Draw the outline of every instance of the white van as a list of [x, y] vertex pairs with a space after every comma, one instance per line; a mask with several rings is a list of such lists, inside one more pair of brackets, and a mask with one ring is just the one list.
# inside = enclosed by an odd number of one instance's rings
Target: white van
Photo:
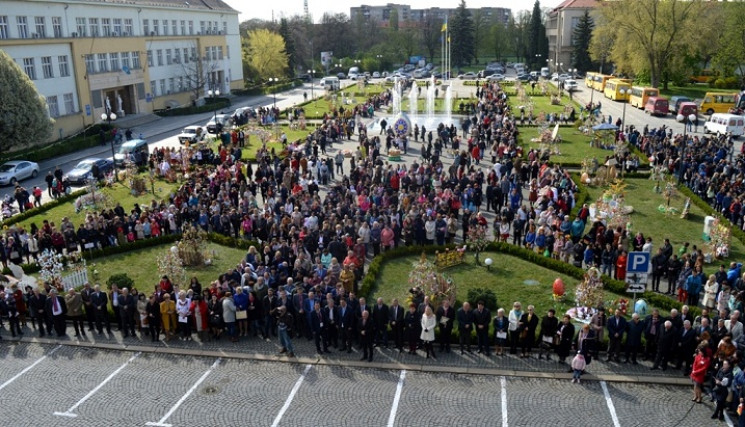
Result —
[[704, 123], [704, 133], [710, 133], [719, 135], [722, 134], [726, 134], [730, 132], [733, 137], [739, 137], [745, 133], [745, 117], [739, 115], [723, 113], [716, 113], [711, 115], [710, 119]]
[[338, 77], [332, 76], [328, 76], [321, 79], [320, 84], [323, 87], [327, 90], [332, 91], [341, 89], [340, 88], [340, 82]]
[[546, 79], [549, 77], [550, 73], [549, 68], [547, 67], [542, 67], [540, 71], [541, 77], [545, 79]]
[[356, 80], [358, 77], [360, 73], [359, 67], [355, 66], [353, 67], [351, 67], [348, 71], [347, 78], [349, 79]]

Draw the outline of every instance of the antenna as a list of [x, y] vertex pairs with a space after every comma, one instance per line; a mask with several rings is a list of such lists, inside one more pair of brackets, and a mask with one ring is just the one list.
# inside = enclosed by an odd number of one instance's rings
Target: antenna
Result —
[[309, 13], [309, 9], [308, 0], [304, 0], [304, 14], [306, 18], [306, 19], [310, 16]]

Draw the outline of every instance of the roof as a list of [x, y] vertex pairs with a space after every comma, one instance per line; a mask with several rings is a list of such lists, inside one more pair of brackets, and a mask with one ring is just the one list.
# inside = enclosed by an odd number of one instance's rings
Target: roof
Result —
[[598, 4], [599, 0], [565, 0], [560, 4], [553, 9], [554, 11], [562, 9], [566, 9], [571, 8], [580, 9], [595, 8]]
[[84, 3], [106, 3], [116, 5], [146, 6], [159, 7], [178, 7], [186, 9], [203, 10], [210, 10], [232, 12], [238, 12], [221, 0], [80, 0]]

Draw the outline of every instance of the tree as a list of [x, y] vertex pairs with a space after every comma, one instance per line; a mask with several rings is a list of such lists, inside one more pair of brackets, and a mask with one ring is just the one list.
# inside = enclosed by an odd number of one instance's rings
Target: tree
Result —
[[0, 79], [3, 83], [0, 87], [0, 127], [4, 136], [0, 140], [0, 148], [4, 151], [26, 147], [46, 142], [51, 135], [53, 120], [49, 117], [45, 100], [38, 92], [32, 81], [14, 60], [4, 51], [0, 49]]
[[[653, 87], [658, 87], [669, 62], [691, 50], [696, 50], [701, 43], [712, 43], [701, 36], [701, 30], [716, 24], [709, 19], [718, 6], [716, 2], [712, 3], [701, 0], [620, 0], [611, 2], [606, 2], [599, 8], [601, 19], [597, 20], [593, 39], [597, 36], [612, 41], [612, 47], [609, 52], [609, 56], [619, 69], [637, 74], [648, 72], [650, 76], [650, 82]], [[594, 49], [593, 57], [597, 60], [598, 49]]]
[[258, 29], [248, 33], [247, 45], [243, 51], [243, 58], [250, 66], [255, 73], [258, 80], [265, 80], [271, 77], [275, 77], [285, 75], [288, 65], [288, 56], [285, 50], [285, 42], [280, 34], [264, 29]]
[[448, 24], [449, 26], [451, 45], [451, 60], [453, 65], [458, 68], [470, 63], [475, 59], [474, 26], [470, 12], [467, 10], [465, 0], [461, 0], [461, 2], [456, 10], [455, 14]]
[[389, 17], [389, 30], [394, 33], [398, 32], [399, 28], [399, 18], [398, 9], [394, 7], [391, 11]]
[[528, 47], [527, 51], [528, 57], [526, 61], [534, 67], [538, 67], [543, 66], [548, 56], [548, 43], [546, 37], [546, 33], [545, 26], [542, 19], [542, 14], [539, 0], [536, 0], [534, 4], [530, 19], [528, 37]]
[[728, 2], [722, 4], [721, 14], [723, 25], [719, 26], [721, 32], [718, 35], [718, 43], [712, 44], [714, 50], [713, 63], [722, 70], [725, 76], [732, 73], [737, 68], [739, 76], [745, 75], [745, 41], [745, 10], [745, 3], [741, 2]]
[[490, 29], [490, 47], [495, 58], [499, 60], [509, 52], [510, 40], [508, 35], [507, 28], [501, 23], [498, 22], [493, 24]]
[[573, 46], [572, 61], [573, 67], [577, 69], [580, 73], [584, 73], [593, 68], [592, 60], [589, 51], [594, 25], [592, 18], [590, 17], [589, 10], [585, 10], [585, 12], [579, 21], [572, 34], [572, 42]]
[[192, 100], [196, 100], [201, 97], [203, 88], [213, 86], [218, 83], [212, 81], [213, 73], [217, 67], [217, 63], [212, 61], [210, 57], [206, 56], [204, 57], [199, 56], [189, 58], [189, 62], [185, 60], [181, 61], [181, 66], [185, 83], [187, 87], [192, 91]]
[[285, 49], [288, 59], [288, 77], [292, 77], [295, 75], [296, 67], [299, 63], [295, 44], [289, 25], [287, 18], [282, 18], [280, 21], [279, 33], [284, 41], [285, 43]]
[[489, 39], [490, 31], [490, 27], [488, 18], [480, 9], [473, 12], [473, 23], [474, 57], [478, 63], [480, 49], [485, 48], [487, 40]]
[[434, 17], [432, 14], [428, 14], [421, 27], [421, 41], [423, 48], [428, 54], [428, 61], [433, 63], [438, 48], [441, 44], [440, 37], [443, 36], [441, 32], [442, 22]]

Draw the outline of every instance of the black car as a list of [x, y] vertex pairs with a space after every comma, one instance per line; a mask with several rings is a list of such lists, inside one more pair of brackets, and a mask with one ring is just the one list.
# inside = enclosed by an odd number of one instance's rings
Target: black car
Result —
[[311, 82], [312, 80], [312, 78], [310, 74], [301, 74], [296, 78], [304, 82]]
[[523, 81], [527, 82], [532, 80], [532, 76], [529, 74], [525, 73], [517, 76], [517, 80]]
[[69, 184], [76, 185], [84, 185], [91, 179], [102, 179], [104, 176], [112, 171], [114, 167], [113, 163], [110, 159], [92, 158], [88, 158], [81, 161], [68, 173], [63, 177], [63, 181]]

